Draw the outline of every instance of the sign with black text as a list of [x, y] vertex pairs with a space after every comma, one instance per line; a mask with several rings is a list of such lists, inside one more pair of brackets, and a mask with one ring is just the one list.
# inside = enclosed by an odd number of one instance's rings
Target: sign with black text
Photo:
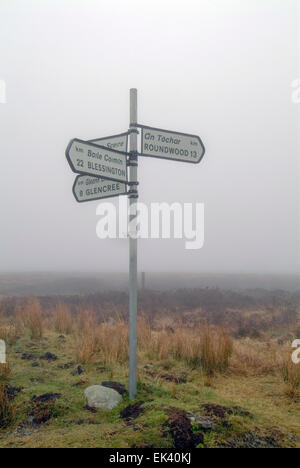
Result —
[[141, 151], [141, 155], [177, 161], [192, 163], [196, 164], [200, 162], [204, 156], [205, 150], [203, 143], [199, 136], [164, 130], [140, 125], [136, 125], [142, 129]]
[[76, 178], [73, 186], [73, 192], [75, 199], [79, 202], [83, 202], [108, 198], [114, 197], [127, 194], [126, 184], [114, 181], [107, 180], [95, 177], [87, 176], [83, 175]]
[[128, 142], [128, 132], [120, 134], [91, 140], [89, 140], [90, 142], [98, 145], [107, 147], [111, 149], [120, 151], [125, 152], [127, 152]]
[[77, 139], [73, 139], [69, 144], [66, 151], [66, 156], [72, 170], [76, 173], [86, 175], [94, 176], [126, 183], [127, 181], [127, 154], [125, 153], [92, 143]]

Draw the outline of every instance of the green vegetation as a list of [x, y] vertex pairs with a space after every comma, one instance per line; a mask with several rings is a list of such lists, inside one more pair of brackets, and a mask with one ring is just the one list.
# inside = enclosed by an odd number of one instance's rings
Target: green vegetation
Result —
[[[127, 353], [127, 325], [117, 313], [115, 323], [100, 322], [92, 309], [78, 310], [75, 315], [64, 303], [50, 313], [43, 311], [41, 324], [38, 304], [32, 301], [18, 308], [15, 314], [1, 317], [0, 334], [13, 337], [8, 342], [7, 350], [8, 366], [0, 366], [0, 447], [147, 447], [164, 448], [178, 446], [186, 436], [199, 447], [300, 447], [300, 410], [299, 367], [289, 364], [291, 350], [289, 341], [279, 345], [278, 331], [271, 330], [258, 338], [233, 338], [223, 327], [213, 326], [189, 327], [182, 322], [171, 321], [170, 317], [151, 323], [144, 317], [140, 320], [139, 371], [138, 397], [135, 402], [130, 402], [126, 393], [118, 408], [111, 411], [98, 410], [94, 412], [87, 408], [83, 393], [86, 387], [110, 380], [119, 382], [127, 388], [128, 376]], [[122, 412], [131, 403], [138, 403], [139, 412], [135, 418], [120, 417]], [[291, 333], [290, 325], [285, 327], [280, 323], [280, 333]], [[77, 367], [80, 363], [84, 372], [79, 375]], [[32, 304], [34, 318], [29, 317]], [[32, 333], [36, 324], [36, 333]]]

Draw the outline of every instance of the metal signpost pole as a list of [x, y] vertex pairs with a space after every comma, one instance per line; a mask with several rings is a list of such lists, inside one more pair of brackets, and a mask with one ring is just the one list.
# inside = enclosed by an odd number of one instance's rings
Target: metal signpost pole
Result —
[[[73, 194], [78, 202], [90, 201], [128, 194], [129, 200], [128, 228], [129, 244], [129, 398], [134, 399], [137, 394], [137, 236], [138, 232], [137, 225], [137, 215], [138, 183], [137, 178], [138, 158], [138, 128], [141, 129], [141, 148], [139, 156], [151, 157], [195, 164], [200, 163], [205, 153], [205, 148], [200, 137], [196, 135], [176, 132], [137, 124], [137, 89], [133, 88], [130, 92], [130, 120], [128, 132], [87, 141], [76, 138], [71, 141], [66, 150], [66, 157], [73, 172], [80, 174], [76, 179], [73, 186]], [[128, 135], [130, 135], [130, 152], [127, 152]], [[145, 276], [143, 276], [143, 290], [145, 287]]]
[[137, 168], [138, 164], [137, 151], [137, 132], [132, 126], [137, 123], [137, 89], [130, 89], [130, 127], [131, 131], [130, 136], [130, 157], [129, 178], [130, 184], [129, 207], [129, 278], [130, 288], [129, 311], [129, 392], [130, 399], [135, 399], [137, 392], [137, 236], [137, 227], [135, 222], [137, 215], [136, 205], [137, 197]]

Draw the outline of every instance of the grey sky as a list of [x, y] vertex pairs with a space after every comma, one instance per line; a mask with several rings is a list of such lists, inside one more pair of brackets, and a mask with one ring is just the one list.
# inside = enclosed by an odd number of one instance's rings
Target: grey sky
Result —
[[7, 82], [7, 104], [0, 104], [0, 206], [1, 220], [0, 243], [0, 270], [127, 270], [128, 246], [125, 240], [100, 241], [95, 234], [97, 201], [81, 205], [75, 202], [71, 190], [74, 178], [63, 153], [71, 138], [91, 139], [126, 131], [129, 118], [129, 87], [137, 87], [139, 91], [139, 123], [201, 135], [206, 147], [206, 156], [198, 166], [152, 159], [139, 159], [140, 201], [195, 201], [205, 203], [205, 247], [198, 251], [185, 251], [183, 241], [141, 241], [139, 249], [140, 269], [155, 270], [299, 272], [298, 217], [298, 167], [297, 163], [299, 134], [297, 123], [300, 105], [291, 102], [291, 82], [299, 77], [297, 39], [297, 0], [189, 0], [185, 1], [81, 0], [0, 0], [0, 78]]

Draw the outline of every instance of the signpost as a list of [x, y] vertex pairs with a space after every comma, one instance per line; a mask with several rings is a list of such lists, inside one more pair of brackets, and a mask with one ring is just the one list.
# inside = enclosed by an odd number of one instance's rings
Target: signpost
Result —
[[[125, 133], [97, 139], [88, 142], [77, 139], [72, 140], [67, 147], [66, 156], [72, 170], [81, 175], [76, 178], [73, 187], [74, 198], [79, 202], [83, 202], [124, 195], [128, 195], [129, 201], [129, 339], [129, 393], [130, 399], [135, 399], [137, 392], [137, 211], [136, 200], [138, 196], [137, 188], [138, 184], [137, 176], [138, 156], [145, 156], [197, 164], [203, 159], [205, 148], [199, 136], [164, 130], [143, 125], [137, 124], [137, 89], [130, 89], [130, 130]], [[138, 154], [138, 128], [141, 128], [141, 152]], [[130, 151], [127, 153], [128, 139], [130, 134]], [[129, 168], [129, 181], [128, 179], [127, 168]]]
[[127, 183], [127, 154], [125, 153], [92, 143], [77, 139], [73, 139], [69, 144], [66, 151], [66, 157], [73, 171], [79, 174], [102, 177], [103, 178]]
[[[129, 304], [129, 374], [129, 395], [130, 399], [134, 399], [136, 397], [137, 389], [137, 235], [136, 237], [137, 229], [136, 223], [137, 217], [136, 201], [137, 195], [137, 190], [136, 193], [129, 196], [129, 213], [130, 229], [133, 231], [129, 231], [129, 289], [130, 293]], [[133, 131], [130, 136], [130, 183], [133, 187], [137, 188], [138, 183], [137, 178], [138, 156], [137, 155], [137, 131]], [[130, 89], [130, 127], [135, 125], [137, 122], [137, 89]]]
[[142, 129], [141, 156], [147, 156], [177, 161], [192, 163], [196, 164], [200, 162], [204, 155], [205, 149], [203, 144], [199, 136], [165, 130], [150, 127], [141, 125], [136, 126]]
[[128, 140], [129, 132], [125, 132], [125, 133], [120, 134], [102, 138], [95, 139], [93, 140], [89, 140], [90, 142], [98, 145], [107, 147], [111, 149], [120, 151], [125, 152], [127, 152], [128, 144]]
[[127, 189], [126, 184], [114, 181], [107, 180], [95, 177], [85, 176], [77, 176], [74, 183], [73, 188], [73, 193], [76, 200], [81, 203], [82, 202], [97, 200], [114, 197], [127, 194]]
[[[77, 176], [73, 186], [73, 193], [76, 200], [79, 203], [88, 201], [99, 200], [128, 194], [126, 184], [118, 182], [111, 182], [110, 180], [106, 180], [102, 178], [93, 177], [83, 175], [85, 176]], [[108, 148], [120, 151], [127, 152], [128, 144], [128, 137], [131, 132], [125, 132], [125, 133], [109, 136], [88, 141], [97, 145], [108, 147]]]

